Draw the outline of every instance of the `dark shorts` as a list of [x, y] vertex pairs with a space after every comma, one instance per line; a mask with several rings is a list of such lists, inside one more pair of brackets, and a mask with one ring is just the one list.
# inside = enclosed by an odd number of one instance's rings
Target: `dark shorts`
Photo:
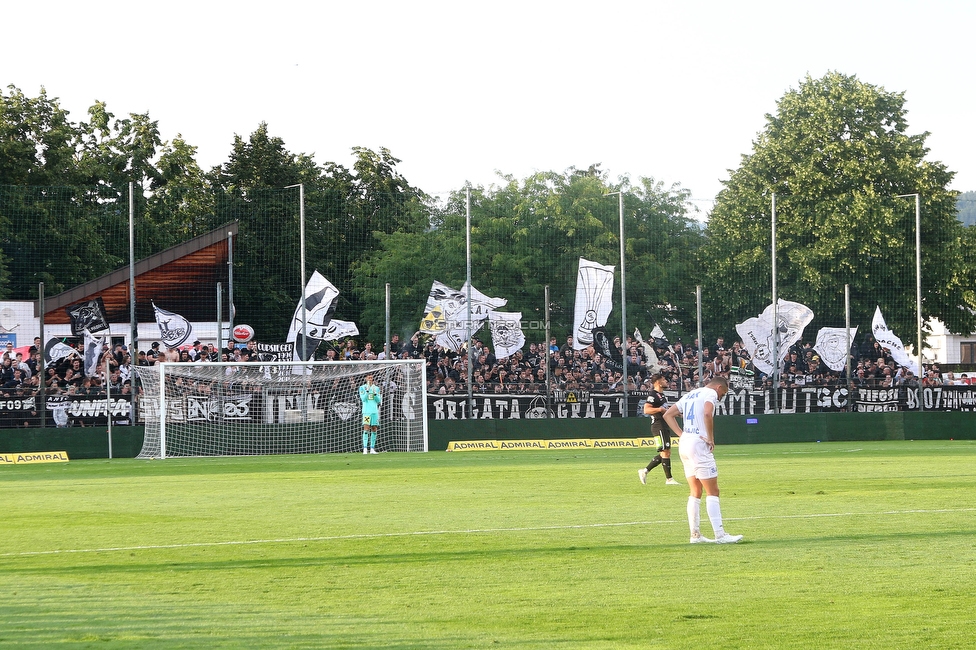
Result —
[[658, 440], [658, 444], [657, 451], [671, 450], [671, 437], [670, 428], [663, 422], [654, 422], [652, 425], [652, 436]]

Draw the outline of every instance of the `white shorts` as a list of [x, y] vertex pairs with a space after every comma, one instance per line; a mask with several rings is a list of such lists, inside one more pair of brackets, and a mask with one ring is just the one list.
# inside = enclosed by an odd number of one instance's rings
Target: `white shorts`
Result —
[[683, 433], [679, 439], [679, 454], [684, 468], [686, 479], [694, 476], [700, 480], [716, 478], [718, 474], [717, 467], [713, 453], [708, 448], [705, 438], [691, 433]]

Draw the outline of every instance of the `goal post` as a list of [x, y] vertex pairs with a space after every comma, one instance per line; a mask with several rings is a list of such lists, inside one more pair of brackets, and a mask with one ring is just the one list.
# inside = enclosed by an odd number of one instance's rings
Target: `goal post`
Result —
[[362, 452], [362, 408], [358, 390], [370, 373], [381, 390], [380, 422], [377, 440], [378, 451], [419, 452], [428, 450], [427, 406], [425, 392], [425, 365], [423, 360], [392, 360], [388, 361], [163, 363], [135, 368], [143, 388], [139, 408], [145, 419], [145, 438], [139, 458]]

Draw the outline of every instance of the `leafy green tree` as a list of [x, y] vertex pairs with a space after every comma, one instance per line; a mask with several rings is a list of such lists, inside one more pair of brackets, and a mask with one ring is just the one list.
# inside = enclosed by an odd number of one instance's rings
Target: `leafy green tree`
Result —
[[921, 194], [923, 314], [940, 318], [954, 331], [973, 331], [974, 319], [970, 286], [965, 284], [960, 225], [955, 218], [955, 193], [947, 189], [953, 175], [942, 163], [926, 160], [925, 133], [909, 136], [903, 93], [892, 92], [833, 71], [819, 79], [807, 77], [798, 89], [789, 91], [778, 101], [776, 115], [766, 115], [767, 124], [721, 191], [708, 223], [700, 260], [704, 271], [704, 322], [720, 336], [734, 333], [734, 324], [759, 313], [770, 301], [771, 208], [772, 192], [776, 194], [778, 297], [804, 302], [814, 310], [816, 319], [809, 329], [844, 324], [844, 284], [850, 284], [853, 323], [868, 324], [878, 304], [895, 332], [915, 332], [915, 211], [911, 200], [895, 196], [913, 193]]
[[[320, 171], [308, 155], [290, 153], [281, 138], [271, 135], [265, 122], [246, 139], [236, 135], [228, 162], [212, 170], [208, 176], [214, 191], [217, 222], [239, 221], [239, 234], [235, 245], [234, 298], [238, 322], [247, 322], [255, 328], [257, 339], [265, 341], [282, 341], [286, 335], [295, 306], [301, 294], [300, 253], [300, 212], [299, 189], [293, 186], [304, 182], [309, 188], [318, 182]], [[314, 265], [308, 265], [307, 272], [311, 273]]]
[[[377, 304], [369, 304], [355, 288], [354, 272], [379, 245], [381, 236], [402, 232], [417, 232], [427, 228], [430, 222], [430, 198], [409, 183], [395, 166], [400, 162], [386, 147], [375, 151], [362, 147], [353, 147], [354, 162], [351, 169], [336, 163], [327, 163], [324, 168], [320, 194], [309, 202], [319, 216], [314, 225], [320, 246], [316, 247], [318, 253], [317, 266], [341, 291], [337, 314], [344, 319], [355, 319], [363, 333], [372, 341], [381, 341], [385, 335], [385, 300], [381, 297]], [[377, 277], [377, 289], [382, 295], [386, 281]]]
[[149, 186], [151, 191], [146, 194], [145, 214], [135, 222], [136, 257], [140, 259], [203, 234], [221, 225], [215, 209], [215, 198], [206, 175], [195, 161], [197, 148], [184, 141], [181, 135], [177, 135], [173, 140], [162, 145], [156, 165], [157, 174]]
[[30, 98], [11, 84], [8, 96], [0, 92], [0, 185], [20, 185], [43, 186], [74, 185], [80, 182], [75, 157], [75, 148], [78, 136], [77, 126], [68, 120], [68, 113], [61, 108], [57, 98], [49, 98], [44, 87], [37, 98]]
[[[637, 324], [648, 328], [658, 321], [673, 333], [682, 333], [679, 324], [695, 301], [692, 294], [694, 257], [681, 255], [680, 246], [696, 247], [700, 238], [697, 227], [687, 218], [687, 192], [678, 188], [666, 190], [649, 178], [632, 187], [628, 178], [611, 185], [596, 165], [586, 170], [571, 169], [565, 173], [539, 172], [522, 181], [503, 175], [503, 185], [471, 190], [471, 239], [473, 286], [489, 295], [507, 298], [506, 311], [522, 311], [523, 320], [545, 320], [545, 286], [550, 286], [550, 311], [554, 335], [564, 335], [572, 331], [577, 269], [579, 256], [605, 264], [619, 264], [619, 212], [616, 197], [608, 197], [607, 192], [625, 191], [625, 227], [628, 286], [640, 287], [628, 296], [629, 327]], [[372, 306], [383, 305], [380, 280], [390, 279], [392, 312], [402, 319], [392, 325], [397, 332], [409, 334], [417, 328], [433, 280], [459, 288], [466, 278], [465, 193], [455, 192], [442, 210], [432, 215], [429, 229], [406, 229], [380, 237], [380, 245], [356, 271], [357, 290], [364, 296], [369, 323], [383, 315]], [[619, 280], [615, 285], [619, 307]]]

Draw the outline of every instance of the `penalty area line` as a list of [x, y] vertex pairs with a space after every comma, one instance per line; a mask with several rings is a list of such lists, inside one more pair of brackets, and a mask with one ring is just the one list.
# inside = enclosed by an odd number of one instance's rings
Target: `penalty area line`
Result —
[[[419, 536], [490, 534], [589, 529], [685, 523], [685, 519], [663, 519], [642, 521], [519, 527], [415, 531], [379, 533], [365, 533], [340, 535], [199, 542], [109, 547], [81, 549], [59, 549], [0, 553], [0, 558], [69, 554], [102, 553], [134, 551], [200, 548], [228, 546], [242, 546], [268, 544], [285, 544], [350, 540], [396, 538]], [[750, 521], [796, 519], [810, 519], [828, 517], [852, 517], [958, 513], [976, 511], [976, 508], [917, 509], [868, 512], [849, 512], [730, 517], [725, 517], [725, 521]]]

